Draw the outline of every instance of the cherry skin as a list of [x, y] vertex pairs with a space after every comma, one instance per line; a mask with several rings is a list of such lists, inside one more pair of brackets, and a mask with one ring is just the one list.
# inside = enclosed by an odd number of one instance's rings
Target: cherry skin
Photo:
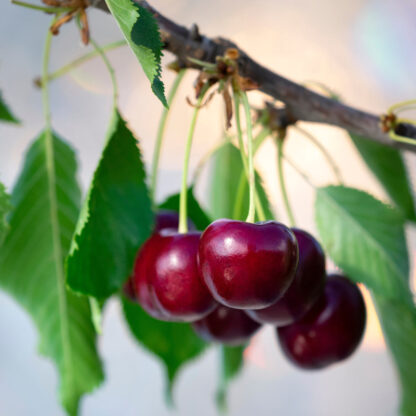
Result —
[[[138, 252], [135, 262], [133, 276], [129, 278], [124, 287], [124, 292], [126, 296], [132, 300], [136, 300], [149, 315], [160, 320], [169, 320], [169, 317], [163, 312], [155, 299], [154, 294], [149, 286], [148, 280], [147, 261], [149, 256], [146, 254], [146, 248], [147, 244], [145, 243]], [[161, 210], [156, 213], [155, 220], [154, 234], [164, 229], [177, 229], [179, 222], [179, 216], [176, 211], [168, 210]], [[188, 219], [188, 225], [189, 229], [194, 229], [195, 227], [191, 220]]]
[[148, 266], [152, 256], [152, 236], [141, 248], [136, 258], [132, 280], [132, 284], [135, 293], [136, 299], [142, 308], [152, 317], [161, 320], [169, 320], [168, 316], [164, 313], [156, 301], [155, 296], [149, 283], [149, 270]]
[[165, 316], [172, 320], [184, 322], [190, 322], [200, 319], [213, 311], [217, 305], [199, 274], [197, 264], [197, 253], [201, 233], [196, 231], [181, 234], [172, 229], [166, 229], [151, 236], [144, 248], [144, 265], [148, 283], [147, 287], [151, 299]]
[[[173, 229], [178, 229], [179, 221], [179, 215], [176, 211], [170, 210], [161, 210], [156, 213], [155, 219], [155, 223], [154, 232], [158, 232], [164, 229], [172, 228]], [[192, 221], [188, 218], [188, 230], [196, 230], [195, 226]]]
[[320, 369], [348, 358], [356, 349], [360, 343], [364, 332], [366, 320], [366, 311], [363, 297], [358, 287], [346, 278], [339, 275], [329, 275], [327, 280], [324, 292], [315, 305], [301, 320], [288, 326], [277, 328], [278, 339], [285, 355], [296, 366], [306, 369]]
[[204, 232], [201, 238], [198, 255], [200, 272], [207, 286], [215, 299], [226, 306], [239, 309], [259, 309], [269, 306], [282, 296], [293, 280], [298, 260], [298, 246], [294, 235], [285, 225], [272, 221], [254, 224], [231, 220], [224, 219], [213, 222]]
[[251, 318], [261, 323], [268, 323], [277, 326], [286, 326], [300, 319], [313, 305], [322, 293], [324, 289], [326, 276], [325, 265], [325, 255], [320, 245], [315, 238], [305, 231], [294, 228], [292, 230], [297, 240], [299, 249], [299, 261], [295, 276], [293, 281], [283, 296], [268, 308], [250, 311], [247, 312]]
[[261, 326], [261, 325], [250, 318], [243, 310], [233, 309], [220, 305], [210, 314], [204, 318], [193, 323], [192, 326], [197, 334], [206, 341], [211, 342], [219, 342], [231, 346], [235, 346], [245, 344], [249, 339]]

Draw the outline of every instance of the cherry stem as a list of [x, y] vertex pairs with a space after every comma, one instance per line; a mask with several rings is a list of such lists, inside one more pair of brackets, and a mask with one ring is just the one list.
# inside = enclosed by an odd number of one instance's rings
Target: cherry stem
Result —
[[[118, 97], [118, 89], [117, 82], [114, 69], [102, 48], [97, 43], [94, 39], [90, 38], [90, 41], [96, 53], [100, 56], [104, 63], [109, 73], [111, 79], [113, 90], [113, 107], [114, 111], [117, 107]], [[81, 31], [82, 28], [79, 16], [76, 20], [77, 26]]]
[[242, 216], [242, 210], [245, 193], [246, 185], [246, 176], [244, 172], [242, 172], [240, 176], [238, 185], [237, 190], [235, 203], [233, 213], [233, 219], [237, 219], [239, 220]]
[[395, 131], [390, 130], [388, 134], [391, 139], [398, 142], [406, 143], [414, 145], [416, 145], [416, 140], [412, 138], [407, 138], [409, 137], [399, 135], [394, 132]]
[[[210, 149], [204, 154], [198, 163], [196, 168], [195, 168], [192, 180], [192, 184], [196, 185], [205, 166], [214, 154], [226, 144], [232, 140], [232, 136], [226, 136], [225, 142], [221, 142]], [[271, 133], [270, 129], [265, 127], [257, 134], [253, 141], [253, 150], [255, 155], [260, 147], [264, 141]], [[260, 199], [257, 198], [257, 192], [256, 194], [256, 210], [262, 209]], [[260, 203], [260, 209], [257, 203], [257, 199]], [[245, 172], [243, 176], [244, 179]]]
[[[248, 162], [244, 147], [243, 134], [241, 126], [240, 107], [240, 98], [236, 92], [234, 92], [234, 99], [235, 115], [240, 152], [242, 159], [244, 170], [241, 174], [237, 191], [233, 215], [233, 219], [240, 219], [242, 206], [244, 199], [245, 182], [244, 180], [246, 176], [249, 180], [249, 171]], [[257, 192], [255, 194], [255, 204], [257, 215], [261, 221], [265, 221], [266, 219], [265, 213]], [[263, 129], [253, 141], [253, 153], [255, 153], [267, 135], [263, 137], [262, 132], [268, 129]]]
[[243, 137], [243, 133], [241, 125], [240, 106], [240, 99], [239, 94], [238, 92], [234, 92], [234, 100], [235, 114], [237, 133], [238, 141], [244, 169], [248, 177], [248, 161], [245, 152], [245, 147]]
[[416, 120], [412, 119], [404, 118], [397, 118], [396, 123], [396, 124], [400, 124], [404, 123], [409, 124], [416, 125]]
[[[241, 172], [238, 185], [233, 213], [233, 219], [241, 219], [243, 215], [242, 210], [243, 206], [244, 198], [246, 194], [247, 172]], [[266, 216], [259, 196], [257, 191], [255, 196], [256, 210], [256, 214], [260, 221], [266, 221]]]
[[165, 129], [167, 122], [168, 117], [170, 113], [170, 108], [173, 102], [179, 87], [184, 76], [186, 71], [185, 69], [181, 69], [178, 73], [173, 83], [167, 99], [168, 106], [164, 107], [159, 123], [155, 145], [153, 156], [152, 165], [151, 176], [150, 193], [151, 199], [154, 203], [155, 197], [158, 177], [160, 156], [161, 152], [162, 145], [164, 140], [164, 135]]
[[312, 142], [318, 149], [322, 154], [331, 168], [339, 184], [343, 184], [343, 180], [338, 166], [335, 161], [331, 155], [323, 145], [318, 141], [316, 137], [306, 130], [296, 125], [292, 127]]
[[278, 165], [279, 181], [282, 194], [283, 200], [285, 207], [289, 220], [290, 226], [293, 227], [295, 226], [295, 221], [292, 209], [289, 200], [285, 181], [283, 163], [283, 138], [278, 137], [276, 140], [277, 141], [278, 157]]
[[[82, 64], [100, 55], [99, 51], [94, 50], [90, 52], [81, 56], [73, 61], [69, 63], [57, 70], [53, 72], [48, 74], [47, 81], [50, 82], [70, 72]], [[120, 40], [100, 47], [101, 51], [105, 52], [127, 45], [127, 42], [124, 40]], [[41, 80], [39, 80], [39, 86], [42, 86]]]
[[190, 155], [192, 146], [192, 143], [198, 116], [203, 99], [206, 93], [209, 88], [209, 84], [206, 84], [201, 91], [194, 109], [193, 115], [190, 126], [187, 139], [185, 151], [185, 155], [182, 174], [182, 183], [180, 195], [179, 212], [179, 220], [178, 233], [185, 233], [188, 231], [187, 216], [187, 181], [189, 166]]
[[250, 107], [248, 100], [247, 95], [244, 91], [240, 91], [239, 93], [241, 97], [245, 113], [246, 122], [247, 138], [248, 164], [248, 171], [249, 193], [249, 208], [248, 215], [245, 222], [249, 222], [253, 223], [255, 220], [255, 197], [256, 193], [255, 178], [254, 163], [253, 146], [252, 125]]
[[90, 37], [90, 41], [94, 48], [97, 53], [98, 54], [99, 54], [107, 68], [108, 71], [111, 79], [113, 91], [113, 108], [115, 109], [117, 108], [118, 96], [118, 87], [115, 72], [113, 67], [111, 64], [102, 48]]
[[413, 106], [416, 104], [416, 100], [414, 98], [413, 100], [409, 100], [397, 103], [389, 107], [387, 111], [389, 113], [393, 113], [398, 110], [403, 111], [403, 110]]
[[300, 168], [298, 166], [293, 160], [284, 154], [282, 155], [283, 159], [300, 175], [308, 185], [315, 189], [318, 187], [311, 181], [311, 180], [307, 174]]
[[17, 0], [11, 0], [11, 3], [16, 5], [34, 10], [41, 11], [47, 13], [53, 14], [67, 12], [71, 11], [73, 9], [66, 7], [61, 7], [41, 6]]
[[396, 110], [395, 109], [395, 113], [396, 115], [402, 112], [406, 111], [415, 110], [416, 108], [416, 103], [412, 104], [410, 104], [406, 107], [404, 108], [400, 108]]

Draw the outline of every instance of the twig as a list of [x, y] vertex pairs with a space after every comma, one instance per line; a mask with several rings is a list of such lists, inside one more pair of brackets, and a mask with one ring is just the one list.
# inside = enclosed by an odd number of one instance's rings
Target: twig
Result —
[[[239, 52], [239, 69], [242, 76], [247, 77], [259, 85], [259, 90], [278, 100], [284, 102], [291, 118], [298, 120], [323, 123], [338, 126], [358, 135], [389, 146], [416, 152], [416, 145], [394, 141], [381, 129], [379, 116], [356, 109], [319, 94], [287, 79], [273, 72], [256, 62], [229, 40], [221, 38], [212, 39], [200, 34], [195, 24], [190, 30], [178, 24], [162, 15], [144, 0], [133, 0], [138, 4], [150, 11], [157, 19], [165, 49], [175, 54], [180, 62], [187, 67], [197, 67], [188, 58], [193, 58], [214, 63], [217, 56], [223, 56], [226, 50], [230, 48], [236, 48]], [[416, 127], [404, 123], [396, 127], [406, 131], [408, 137], [416, 139]], [[96, 7], [108, 12], [107, 6], [104, 1], [96, 3]]]

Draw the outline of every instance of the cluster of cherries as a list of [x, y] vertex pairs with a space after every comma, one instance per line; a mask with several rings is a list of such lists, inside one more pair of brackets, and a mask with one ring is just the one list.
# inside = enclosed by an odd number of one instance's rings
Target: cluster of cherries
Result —
[[214, 221], [202, 234], [188, 221], [191, 231], [182, 234], [177, 232], [178, 214], [172, 211], [161, 211], [157, 214], [155, 230], [139, 252], [135, 264], [133, 277], [129, 280], [134, 298], [149, 315], [160, 320], [183, 322], [191, 322], [196, 333], [205, 340], [218, 342], [228, 345], [242, 345], [264, 324], [271, 324], [276, 327], [278, 339], [285, 354], [291, 362], [302, 368], [322, 368], [346, 358], [352, 354], [359, 344], [365, 328], [366, 312], [362, 295], [357, 286], [341, 275], [326, 275], [324, 253], [318, 242], [308, 233], [299, 229], [290, 229], [279, 222], [249, 223], [225, 219]]

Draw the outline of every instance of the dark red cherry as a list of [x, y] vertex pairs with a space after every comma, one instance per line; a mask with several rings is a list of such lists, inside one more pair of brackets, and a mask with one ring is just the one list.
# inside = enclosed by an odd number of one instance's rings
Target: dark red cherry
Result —
[[132, 280], [132, 284], [135, 293], [136, 299], [142, 308], [151, 316], [160, 320], [168, 320], [168, 318], [163, 312], [155, 300], [155, 296], [150, 286], [149, 281], [150, 272], [148, 266], [150, 260], [152, 260], [152, 238], [150, 238], [142, 247], [139, 252], [136, 259], [134, 269]]
[[197, 264], [197, 253], [201, 233], [195, 231], [182, 234], [170, 229], [166, 229], [152, 235], [145, 245], [145, 266], [150, 296], [154, 295], [154, 299], [162, 312], [172, 320], [188, 322], [198, 320], [210, 313], [217, 305], [199, 274]]
[[366, 320], [366, 310], [362, 294], [356, 285], [344, 277], [337, 275], [330, 275], [327, 279], [324, 292], [312, 309], [299, 321], [288, 326], [277, 328], [278, 338], [284, 353], [290, 361], [299, 367], [306, 369], [316, 369], [323, 368], [347, 358], [356, 350], [363, 336]]
[[206, 229], [202, 235], [199, 247], [199, 266], [200, 272], [213, 296], [217, 301], [232, 308], [245, 309], [259, 309], [269, 306], [282, 296], [293, 280], [298, 260], [298, 249], [296, 239], [293, 233], [285, 225], [272, 221], [255, 224], [223, 219], [214, 222]]
[[261, 325], [250, 318], [243, 310], [233, 309], [221, 305], [214, 310], [211, 314], [200, 320], [193, 323], [192, 325], [196, 333], [203, 339], [209, 342], [219, 342], [227, 345], [234, 346], [241, 345], [247, 342], [252, 335], [259, 329]]
[[[146, 268], [146, 263], [149, 256], [144, 254], [146, 245], [145, 243], [138, 252], [135, 263], [133, 276], [129, 278], [124, 287], [124, 292], [126, 296], [132, 300], [136, 300], [148, 314], [157, 319], [169, 320], [169, 317], [166, 316], [156, 302], [153, 293], [150, 289], [148, 281], [148, 272]], [[176, 211], [168, 210], [161, 210], [156, 213], [155, 220], [154, 234], [164, 229], [172, 229], [176, 230], [178, 228], [179, 216]], [[189, 229], [195, 229], [194, 224], [188, 218], [188, 225]]]
[[[178, 229], [179, 221], [179, 215], [176, 211], [170, 210], [161, 210], [157, 212], [155, 218], [155, 222], [154, 233], [163, 230], [161, 229], [166, 229], [170, 228], [174, 229]], [[196, 229], [192, 221], [188, 219], [188, 230], [194, 230]]]
[[283, 296], [268, 308], [251, 311], [246, 311], [251, 318], [261, 323], [268, 323], [278, 326], [283, 326], [288, 325], [296, 321], [304, 315], [313, 305], [324, 290], [326, 276], [325, 265], [325, 255], [320, 245], [315, 238], [305, 231], [293, 228], [292, 230], [297, 240], [299, 249], [299, 261], [295, 276], [293, 281]]

